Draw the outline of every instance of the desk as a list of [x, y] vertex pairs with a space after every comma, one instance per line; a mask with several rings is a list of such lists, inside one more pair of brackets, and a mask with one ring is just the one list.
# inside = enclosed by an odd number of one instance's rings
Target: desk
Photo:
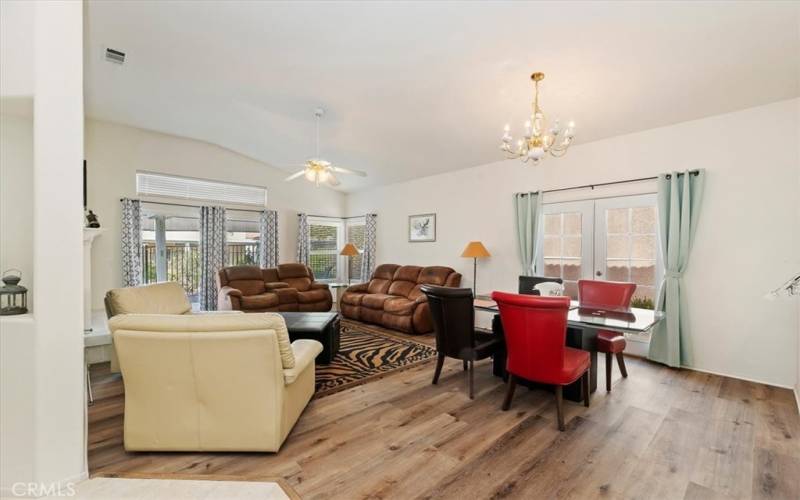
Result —
[[[590, 376], [590, 392], [595, 392], [597, 387], [597, 355], [596, 340], [598, 330], [609, 330], [624, 333], [641, 333], [650, 329], [657, 323], [663, 319], [663, 313], [651, 310], [635, 308], [630, 308], [622, 310], [609, 310], [580, 307], [578, 301], [571, 301], [570, 309], [568, 313], [568, 326], [566, 336], [566, 345], [588, 351], [591, 359]], [[499, 311], [497, 305], [486, 296], [477, 296], [474, 302], [474, 310], [496, 314], [492, 323], [492, 329], [495, 334], [503, 335], [502, 324], [499, 317]], [[494, 357], [493, 373], [498, 376], [506, 377], [505, 368], [506, 353], [503, 351]], [[581, 401], [580, 380], [564, 388], [564, 397], [574, 401]]]

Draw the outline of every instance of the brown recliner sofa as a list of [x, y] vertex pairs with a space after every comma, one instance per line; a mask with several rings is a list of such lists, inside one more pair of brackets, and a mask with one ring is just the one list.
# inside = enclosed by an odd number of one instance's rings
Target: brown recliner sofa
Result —
[[246, 312], [268, 312], [273, 311], [296, 312], [323, 312], [330, 311], [332, 304], [332, 296], [327, 284], [316, 282], [311, 269], [307, 265], [296, 263], [280, 264], [275, 268], [264, 269], [253, 266], [236, 266], [223, 268], [218, 273], [218, 310], [240, 310]]
[[423, 267], [417, 266], [401, 266], [393, 264], [383, 264], [376, 268], [370, 281], [348, 287], [342, 295], [340, 309], [344, 317], [413, 334], [424, 334], [433, 330], [430, 312], [426, 297], [419, 288], [426, 284], [450, 287], [460, 287], [461, 274], [448, 267], [438, 266]]

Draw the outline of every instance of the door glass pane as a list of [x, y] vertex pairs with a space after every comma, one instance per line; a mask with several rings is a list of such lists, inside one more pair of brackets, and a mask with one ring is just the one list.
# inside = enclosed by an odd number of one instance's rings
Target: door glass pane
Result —
[[[142, 257], [143, 284], [153, 283], [159, 281], [172, 281], [181, 284], [192, 304], [198, 302], [198, 296], [200, 273], [199, 244], [199, 211], [187, 209], [181, 211], [188, 214], [173, 215], [173, 207], [146, 205], [142, 209], [142, 238], [143, 242]], [[164, 245], [163, 250], [159, 252], [157, 240], [163, 238]]]
[[338, 235], [338, 227], [335, 225], [317, 224], [310, 224], [309, 229], [310, 241], [309, 264], [313, 272], [316, 279], [323, 280], [334, 280], [338, 275], [338, 254], [339, 250]]
[[562, 259], [562, 278], [565, 280], [578, 281], [581, 277], [581, 264], [580, 259]]
[[656, 265], [655, 261], [633, 261], [631, 268], [631, 281], [635, 282], [638, 286], [647, 285], [654, 285], [655, 281]]
[[630, 275], [627, 261], [613, 260], [607, 260], [606, 275], [608, 281], [622, 281], [626, 282], [630, 280]]
[[629, 237], [626, 235], [609, 235], [607, 237], [607, 258], [616, 259], [620, 259], [622, 258], [627, 259], [629, 256]]
[[656, 234], [656, 210], [654, 206], [648, 207], [639, 207], [631, 209], [631, 216], [632, 232], [636, 234]]
[[548, 214], [544, 216], [544, 235], [561, 235], [561, 218], [562, 214]]
[[620, 208], [618, 209], [611, 209], [607, 210], [607, 232], [610, 234], [628, 234], [628, 225], [629, 209], [625, 208]]
[[226, 266], [240, 266], [244, 265], [253, 266], [259, 265], [259, 261], [258, 254], [260, 237], [259, 228], [259, 223], [254, 216], [258, 214], [229, 210], [226, 212]]
[[581, 240], [580, 236], [575, 237], [573, 236], [565, 236], [562, 241], [563, 245], [562, 255], [565, 257], [576, 258], [580, 259], [581, 255]]
[[631, 238], [632, 245], [631, 252], [631, 258], [638, 259], [643, 259], [654, 260], [656, 256], [656, 240], [655, 235], [633, 235]]
[[652, 308], [656, 286], [656, 260], [658, 250], [656, 232], [656, 206], [616, 208], [606, 210], [606, 234], [604, 240], [606, 247], [606, 259], [605, 280], [633, 282], [638, 286], [631, 306], [638, 307]]
[[561, 277], [561, 270], [560, 259], [549, 259], [545, 258], [544, 261], [545, 267], [544, 271], [544, 275], [548, 277]]
[[543, 245], [544, 257], [559, 257], [561, 253], [561, 241], [560, 237], [554, 236], [545, 236]]
[[581, 236], [581, 213], [564, 213], [563, 216], [563, 224], [564, 222], [563, 234], [568, 235], [574, 235]]
[[573, 298], [577, 298], [577, 280], [581, 279], [582, 269], [582, 214], [578, 212], [564, 212], [544, 215], [545, 233], [543, 245], [544, 259], [544, 276], [562, 278], [565, 285], [565, 292]]

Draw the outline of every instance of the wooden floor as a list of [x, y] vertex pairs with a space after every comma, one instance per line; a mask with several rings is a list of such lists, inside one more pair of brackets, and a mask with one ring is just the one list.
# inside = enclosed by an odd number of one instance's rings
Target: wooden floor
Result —
[[283, 477], [304, 499], [417, 498], [442, 499], [523, 498], [633, 498], [678, 499], [761, 498], [800, 499], [800, 420], [791, 391], [697, 372], [673, 370], [635, 358], [628, 358], [629, 378], [622, 380], [616, 367], [613, 393], [604, 393], [604, 366], [599, 366], [599, 391], [593, 395], [590, 408], [566, 401], [567, 431], [556, 430], [554, 400], [549, 392], [519, 388], [509, 412], [500, 411], [504, 387], [486, 362], [477, 365], [475, 401], [468, 400], [460, 361], [448, 360], [439, 386], [430, 385], [434, 364], [430, 363], [312, 402], [278, 454], [188, 453], [126, 453], [122, 447], [123, 389], [121, 380], [99, 364], [93, 374], [96, 403], [89, 410], [89, 462], [91, 473], [169, 473]]

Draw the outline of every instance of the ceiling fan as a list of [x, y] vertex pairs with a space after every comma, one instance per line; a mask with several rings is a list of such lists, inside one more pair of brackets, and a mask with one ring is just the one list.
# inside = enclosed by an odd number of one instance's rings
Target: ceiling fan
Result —
[[338, 186], [340, 182], [335, 174], [349, 174], [364, 177], [368, 174], [361, 171], [335, 166], [328, 161], [320, 158], [319, 153], [319, 130], [320, 120], [324, 113], [323, 108], [317, 108], [314, 112], [316, 119], [316, 152], [315, 157], [307, 160], [301, 170], [284, 179], [288, 182], [303, 176], [310, 182], [314, 182], [317, 187], [322, 183], [332, 186]]

